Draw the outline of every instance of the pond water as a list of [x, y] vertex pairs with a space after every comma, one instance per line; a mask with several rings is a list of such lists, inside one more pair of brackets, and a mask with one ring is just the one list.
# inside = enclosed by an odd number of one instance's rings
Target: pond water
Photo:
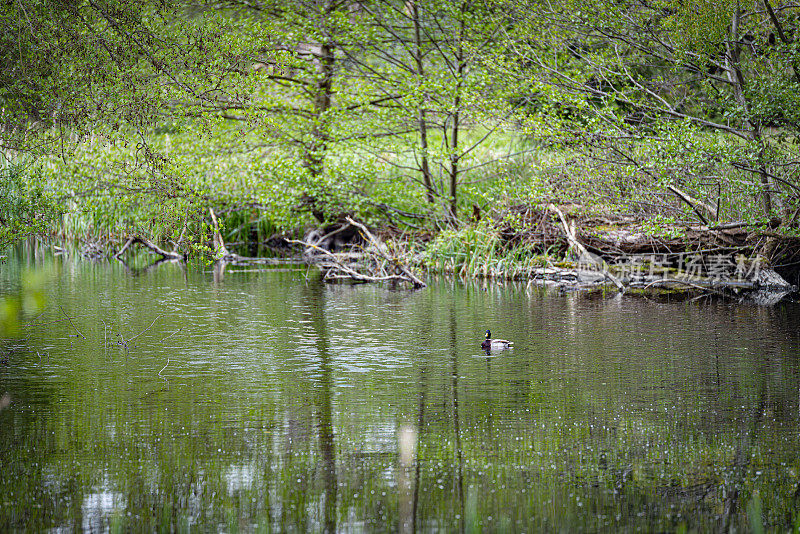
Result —
[[[303, 266], [264, 270], [229, 267], [223, 276], [206, 268], [168, 264], [137, 273], [117, 263], [90, 263], [20, 246], [0, 267], [0, 295], [16, 291], [32, 271], [48, 273], [39, 286], [45, 304], [42, 315], [25, 317], [19, 338], [2, 341], [0, 396], [0, 530], [118, 531], [455, 532], [792, 530], [800, 524], [800, 307], [790, 302], [767, 308], [702, 299], [682, 302], [603, 294], [545, 292], [524, 286], [434, 280], [429, 288], [417, 292], [374, 285], [326, 285]], [[486, 329], [516, 342], [512, 350], [485, 354], [479, 346]]]

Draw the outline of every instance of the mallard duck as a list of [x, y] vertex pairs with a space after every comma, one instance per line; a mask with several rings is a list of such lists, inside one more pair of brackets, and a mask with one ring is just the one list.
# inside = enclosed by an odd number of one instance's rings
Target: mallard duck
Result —
[[486, 338], [481, 344], [482, 350], [501, 349], [505, 349], [513, 346], [513, 342], [507, 340], [501, 339], [492, 339], [490, 330], [486, 330]]

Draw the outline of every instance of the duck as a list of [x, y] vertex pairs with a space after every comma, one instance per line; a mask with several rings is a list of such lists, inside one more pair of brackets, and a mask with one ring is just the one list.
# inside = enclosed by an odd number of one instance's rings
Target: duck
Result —
[[505, 349], [509, 348], [513, 346], [513, 342], [507, 340], [501, 339], [491, 339], [491, 331], [487, 329], [486, 332], [486, 339], [481, 343], [481, 347], [483, 350], [500, 349]]

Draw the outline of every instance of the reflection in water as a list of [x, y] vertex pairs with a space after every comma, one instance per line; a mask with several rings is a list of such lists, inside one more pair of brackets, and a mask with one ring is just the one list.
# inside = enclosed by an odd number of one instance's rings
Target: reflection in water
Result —
[[425, 408], [426, 404], [427, 374], [427, 367], [423, 358], [419, 365], [418, 392], [416, 431], [407, 436], [413, 436], [413, 442], [407, 439], [404, 446], [400, 448], [401, 459], [407, 451], [413, 450], [413, 456], [408, 453], [406, 462], [401, 462], [401, 466], [405, 468], [413, 461], [414, 470], [412, 507], [410, 517], [406, 514], [401, 515], [401, 530], [408, 532], [409, 523], [413, 533], [417, 532], [421, 479], [421, 462], [418, 456], [419, 442], [422, 438], [426, 427]]
[[[416, 532], [416, 516], [419, 494], [418, 490], [419, 476], [419, 462], [416, 455], [417, 443], [417, 431], [409, 425], [404, 425], [398, 431], [398, 463], [397, 476], [399, 516], [399, 531], [404, 533]], [[409, 475], [412, 471], [412, 466], [414, 474], [413, 480]]]
[[459, 423], [458, 381], [459, 371], [458, 367], [457, 338], [457, 330], [456, 325], [455, 310], [451, 308], [449, 324], [450, 328], [450, 353], [452, 369], [451, 373], [452, 395], [452, 418], [455, 444], [456, 468], [455, 480], [457, 495], [457, 505], [458, 513], [457, 517], [458, 531], [463, 533], [465, 529], [464, 476], [464, 467], [461, 437], [461, 431]]
[[333, 391], [333, 378], [331, 360], [329, 349], [329, 338], [326, 327], [324, 287], [320, 281], [304, 289], [304, 295], [307, 299], [306, 304], [311, 313], [313, 330], [315, 334], [320, 376], [319, 380], [315, 387], [314, 397], [317, 416], [317, 425], [324, 492], [324, 509], [323, 532], [330, 533], [336, 532], [337, 493], [336, 462], [334, 439], [332, 399]]
[[[327, 286], [293, 271], [214, 274], [166, 265], [131, 277], [120, 264], [97, 265], [52, 258], [42, 251], [28, 256], [23, 249], [0, 272], [0, 289], [11, 292], [22, 269], [36, 264], [61, 273], [45, 289], [49, 309], [20, 341], [3, 343], [0, 380], [0, 486], [0, 531], [47, 530], [332, 532], [337, 531], [720, 531], [793, 530], [800, 522], [796, 497], [799, 473], [800, 309], [791, 303], [768, 309], [711, 301], [689, 303], [531, 291], [508, 284], [480, 288], [447, 280], [417, 292], [394, 291], [378, 286]], [[487, 324], [515, 339], [515, 350], [485, 355], [479, 345]], [[128, 350], [105, 341], [142, 334]], [[77, 338], [58, 308], [62, 306], [87, 339]]]

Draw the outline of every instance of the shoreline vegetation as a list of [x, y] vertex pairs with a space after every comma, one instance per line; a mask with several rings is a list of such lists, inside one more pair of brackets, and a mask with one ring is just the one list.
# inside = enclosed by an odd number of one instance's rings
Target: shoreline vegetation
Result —
[[206, 3], [175, 0], [80, 5], [36, 0], [0, 8], [10, 30], [0, 35], [0, 84], [0, 248], [27, 237], [50, 238], [55, 243], [80, 242], [80, 254], [121, 259], [140, 248], [167, 262], [206, 257], [221, 263], [263, 262], [262, 256], [283, 256], [321, 266], [328, 281], [376, 281], [424, 286], [420, 273], [521, 280], [565, 288], [606, 287], [621, 291], [786, 292], [800, 284], [800, 51], [800, 7], [765, 0], [704, 5], [668, 1], [662, 4], [597, 0], [556, 4], [537, 0], [310, 2], [304, 0]]
[[[581, 205], [548, 203], [536, 206], [518, 204], [508, 208], [500, 219], [488, 216], [471, 222], [457, 230], [445, 229], [434, 236], [428, 233], [400, 232], [397, 228], [371, 229], [347, 215], [342, 222], [308, 230], [302, 239], [274, 234], [263, 243], [226, 242], [215, 210], [210, 209], [209, 241], [204, 246], [208, 257], [213, 259], [215, 277], [223, 276], [227, 266], [304, 264], [318, 267], [325, 282], [381, 283], [404, 284], [415, 289], [426, 287], [424, 275], [443, 275], [464, 278], [526, 282], [529, 287], [584, 291], [597, 290], [647, 295], [713, 295], [772, 305], [798, 289], [755, 253], [759, 238], [770, 235], [769, 225], [738, 223], [674, 226], [657, 236], [644, 230], [643, 221], [628, 216], [587, 214]], [[74, 248], [51, 245], [57, 254], [72, 254], [94, 261], [117, 259], [133, 273], [146, 271], [165, 263], [186, 262], [191, 255], [181, 251], [181, 240], [162, 247], [142, 235], [119, 240], [85, 238]], [[143, 251], [157, 260], [135, 270], [127, 265], [126, 257]], [[261, 254], [253, 256], [236, 253], [256, 248]], [[516, 225], [509, 224], [509, 213]]]

